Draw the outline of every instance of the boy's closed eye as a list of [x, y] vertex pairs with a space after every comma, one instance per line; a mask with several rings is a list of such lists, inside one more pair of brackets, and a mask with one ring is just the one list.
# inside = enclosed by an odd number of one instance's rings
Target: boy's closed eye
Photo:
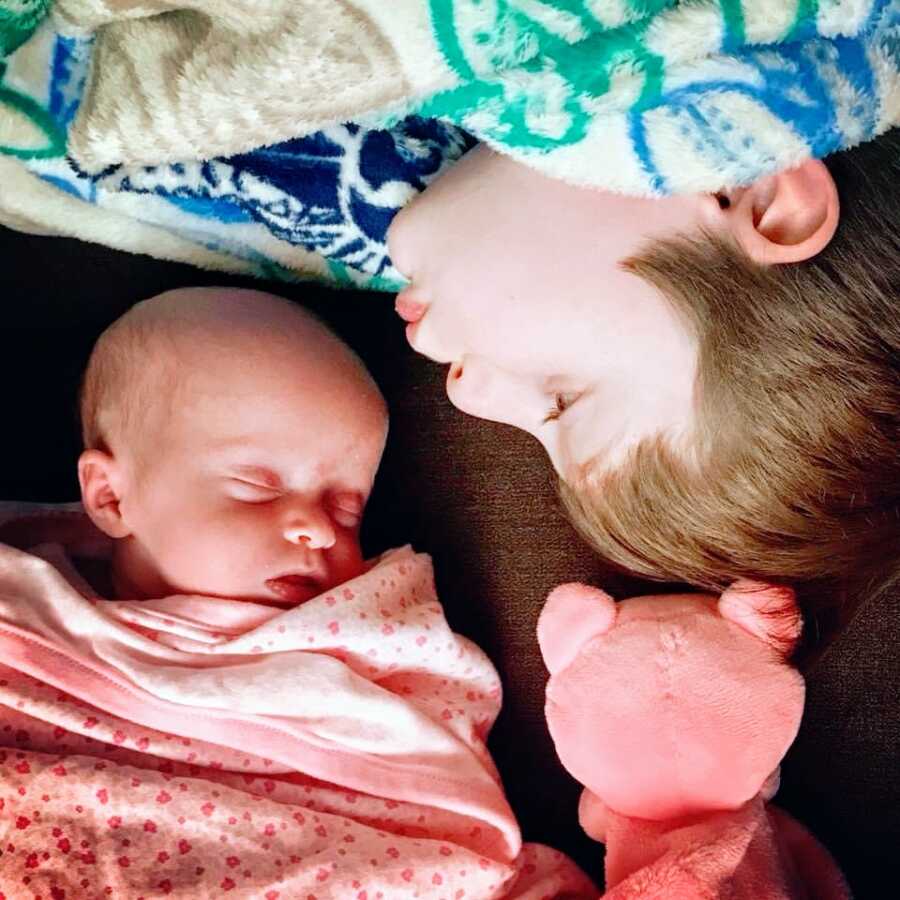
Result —
[[543, 424], [559, 419], [567, 409], [571, 407], [577, 400], [580, 395], [573, 393], [559, 392], [555, 394], [554, 405], [548, 412], [543, 420]]

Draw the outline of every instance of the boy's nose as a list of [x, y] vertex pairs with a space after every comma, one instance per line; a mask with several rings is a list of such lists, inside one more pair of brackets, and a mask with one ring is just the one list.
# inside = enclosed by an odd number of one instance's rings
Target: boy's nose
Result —
[[499, 368], [481, 357], [465, 356], [461, 361], [453, 364], [449, 370], [446, 389], [449, 400], [463, 412], [482, 418], [515, 426], [531, 433], [537, 432], [550, 404], [533, 379], [516, 375]]
[[283, 529], [285, 539], [294, 544], [302, 544], [313, 550], [321, 550], [328, 549], [334, 545], [336, 538], [334, 527], [326, 511], [316, 504], [303, 504], [293, 508], [286, 520]]

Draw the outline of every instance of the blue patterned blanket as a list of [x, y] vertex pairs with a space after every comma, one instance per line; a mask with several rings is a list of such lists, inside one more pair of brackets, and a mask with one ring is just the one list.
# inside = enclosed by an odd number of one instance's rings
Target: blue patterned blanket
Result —
[[[50, 0], [0, 0], [0, 155], [0, 221], [114, 243], [126, 231], [120, 245], [157, 254], [161, 232], [177, 240], [181, 257], [214, 267], [220, 259], [269, 277], [309, 276], [391, 291], [402, 281], [386, 254], [385, 232], [396, 211], [479, 139], [548, 174], [578, 183], [639, 194], [717, 189], [872, 138], [900, 121], [900, 0], [395, 0], [357, 0], [348, 19], [348, 5], [320, 0], [257, 0], [251, 17], [243, 0], [57, 0], [49, 19]], [[46, 194], [47, 186], [95, 207], [91, 227], [72, 225], [72, 205]], [[19, 169], [41, 180], [40, 190]], [[315, 37], [326, 32], [335, 48]]]

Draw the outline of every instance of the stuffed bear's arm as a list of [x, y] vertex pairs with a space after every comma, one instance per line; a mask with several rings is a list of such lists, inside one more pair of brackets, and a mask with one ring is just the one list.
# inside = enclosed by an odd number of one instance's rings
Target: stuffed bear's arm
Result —
[[676, 865], [663, 865], [641, 870], [603, 895], [601, 900], [718, 900], [725, 895], [713, 892], [709, 887], [689, 872], [684, 871]]
[[807, 900], [805, 888], [796, 884], [794, 870], [786, 869], [775, 827], [760, 796], [737, 810], [719, 812], [686, 819], [659, 822], [629, 818], [610, 812], [607, 823], [606, 877], [609, 889], [603, 900], [727, 900]]

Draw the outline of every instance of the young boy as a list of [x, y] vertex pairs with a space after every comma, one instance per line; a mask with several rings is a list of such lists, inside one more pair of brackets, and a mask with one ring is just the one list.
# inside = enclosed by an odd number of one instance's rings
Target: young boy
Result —
[[[898, 89], [898, 0], [792, 3], [561, 2], [364, 4], [366, 15], [342, 19], [346, 33], [317, 20], [320, 35], [348, 34], [330, 55], [310, 36], [302, 4], [259, 25], [299, 70], [339, 72], [335, 94], [298, 75], [309, 97], [266, 75], [271, 45], [210, 8], [206, 28], [184, 28], [188, 13], [162, 17], [127, 2], [102, 11], [66, 4], [70, 22], [90, 31], [105, 22], [98, 39], [40, 35], [16, 52], [12, 93], [27, 146], [12, 147], [45, 182], [37, 185], [8, 161], [0, 204], [13, 223], [218, 265], [209, 248], [236, 255], [258, 272], [260, 255], [272, 264], [393, 283], [397, 268], [412, 276], [413, 288], [400, 303], [408, 319], [430, 310], [412, 332], [414, 346], [438, 360], [460, 363], [447, 387], [458, 406], [538, 433], [564, 477], [563, 495], [574, 519], [602, 554], [646, 574], [720, 587], [737, 576], [833, 583], [850, 575], [864, 584], [889, 582], [896, 539], [896, 335], [893, 329], [897, 258], [896, 189]], [[325, 133], [298, 125], [331, 99], [363, 96], [373, 101], [341, 109]], [[452, 121], [533, 169], [482, 150], [431, 181], [469, 145]], [[441, 120], [405, 120], [390, 134], [335, 123], [381, 121], [387, 95], [390, 117], [414, 110]], [[708, 191], [740, 184], [740, 190], [650, 200], [622, 198], [587, 186], [642, 194]], [[355, 67], [376, 48], [400, 51], [407, 63]], [[109, 209], [116, 221], [77, 208], [75, 196]], [[74, 144], [67, 147], [67, 128], [86, 83]], [[382, 237], [397, 209], [422, 190], [394, 221], [387, 255]], [[141, 71], [141, 88], [122, 93], [122, 78]], [[798, 163], [868, 141], [821, 164]], [[542, 178], [536, 169], [585, 186], [582, 190]], [[17, 16], [14, 42], [24, 41], [25, 20]], [[152, 61], [155, 89], [149, 103], [146, 72]], [[198, 97], [217, 114], [196, 117]], [[246, 77], [255, 71], [259, 90], [247, 91]], [[136, 217], [123, 231], [122, 212]]]
[[0, 797], [4, 889], [73, 897], [208, 896], [350, 898], [596, 896], [587, 879], [561, 854], [522, 841], [483, 741], [500, 705], [498, 676], [480, 650], [450, 631], [436, 600], [429, 560], [406, 547], [365, 563], [358, 543], [359, 525], [383, 449], [387, 423], [384, 400], [356, 356], [323, 326], [287, 301], [248, 290], [175, 291], [138, 305], [103, 334], [90, 359], [81, 402], [86, 449], [78, 462], [84, 510], [22, 516], [13, 530], [29, 552], [0, 544]]
[[[896, 311], [900, 281], [900, 132], [894, 130], [869, 143], [720, 194], [644, 200], [570, 187], [481, 148], [471, 153], [399, 214], [390, 233], [392, 257], [412, 282], [396, 303], [414, 349], [450, 366], [447, 394], [461, 410], [526, 429], [540, 439], [561, 477], [563, 499], [575, 523], [605, 557], [645, 575], [718, 588], [741, 576], [826, 588], [877, 587], [891, 582], [900, 534], [900, 333]], [[479, 240], [472, 240], [471, 223], [479, 222]]]

